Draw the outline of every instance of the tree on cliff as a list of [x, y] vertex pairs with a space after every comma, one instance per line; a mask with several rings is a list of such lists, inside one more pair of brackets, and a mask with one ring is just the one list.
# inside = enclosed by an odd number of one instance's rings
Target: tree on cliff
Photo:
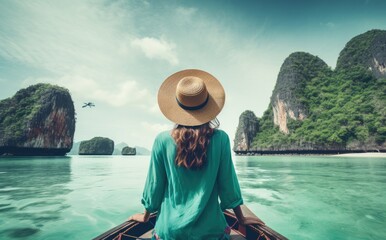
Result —
[[71, 150], [73, 139], [75, 128], [75, 112], [73, 103], [69, 91], [64, 88], [48, 84], [37, 84], [24, 89], [19, 90], [13, 97], [0, 101], [0, 154], [27, 155], [63, 155]]
[[277, 83], [273, 92], [270, 105], [262, 117], [258, 119], [259, 123], [259, 130], [255, 135], [253, 142], [248, 150], [275, 150], [279, 151], [294, 150], [359, 150], [363, 151], [372, 150], [386, 150], [386, 98], [386, 31], [372, 30], [356, 37], [351, 40], [342, 51], [339, 57], [336, 70], [332, 71], [317, 58], [307, 53], [301, 53], [291, 54], [284, 62], [278, 77]]

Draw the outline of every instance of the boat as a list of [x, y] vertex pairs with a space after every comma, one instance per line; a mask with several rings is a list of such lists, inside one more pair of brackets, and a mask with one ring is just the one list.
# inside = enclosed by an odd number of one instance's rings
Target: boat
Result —
[[[149, 221], [145, 223], [140, 223], [136, 221], [129, 220], [109, 230], [93, 239], [96, 240], [150, 240], [151, 238], [153, 229], [156, 221], [157, 213], [152, 213], [150, 216]], [[287, 238], [265, 225], [250, 224], [250, 225], [239, 225], [235, 214], [230, 210], [224, 211], [224, 215], [229, 226], [231, 226], [231, 240], [286, 240]], [[250, 210], [245, 205], [241, 205], [241, 207], [243, 214], [246, 218], [257, 218], [257, 216]]]

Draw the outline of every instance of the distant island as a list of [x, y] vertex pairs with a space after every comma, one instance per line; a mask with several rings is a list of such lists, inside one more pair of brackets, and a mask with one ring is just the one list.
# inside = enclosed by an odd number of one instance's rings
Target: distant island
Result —
[[264, 113], [262, 117], [256, 117], [252, 111], [247, 110], [241, 114], [234, 141], [234, 153], [239, 154], [311, 154], [359, 152], [386, 152], [386, 30], [372, 30], [355, 37], [349, 41], [340, 53], [335, 70], [330, 69], [325, 62], [318, 57], [305, 52], [296, 52], [287, 57], [281, 67], [268, 109]]
[[112, 155], [112, 154], [114, 150], [114, 141], [108, 138], [104, 137], [95, 137], [91, 139], [80, 142], [78, 154], [81, 155]]
[[136, 155], [136, 148], [128, 147], [130, 146], [125, 146], [121, 151], [121, 155]]
[[[127, 153], [132, 153], [127, 155], [150, 155], [150, 150], [149, 150], [146, 148], [138, 146], [130, 147], [129, 146], [129, 145], [123, 142], [120, 143], [116, 144], [114, 144], [114, 149], [112, 155], [125, 155], [127, 154], [122, 154], [122, 152], [125, 147], [129, 147], [130, 148], [124, 151], [131, 150]], [[82, 142], [74, 142], [73, 147], [70, 152], [67, 153], [67, 155], [79, 155], [79, 151], [80, 143]], [[135, 150], [135, 154], [134, 153]]]

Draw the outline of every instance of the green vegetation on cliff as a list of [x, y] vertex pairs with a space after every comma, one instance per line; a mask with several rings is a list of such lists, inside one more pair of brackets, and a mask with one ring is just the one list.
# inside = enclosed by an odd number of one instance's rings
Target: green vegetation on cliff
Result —
[[90, 140], [83, 141], [80, 143], [79, 150], [79, 155], [112, 155], [112, 154], [114, 150], [114, 141], [108, 138], [100, 137], [95, 137]]
[[331, 73], [325, 72], [307, 82], [302, 99], [303, 104], [307, 106], [309, 116], [303, 121], [298, 121], [290, 119], [287, 124], [289, 130], [289, 134], [285, 134], [279, 131], [279, 127], [274, 125], [272, 107], [270, 106], [259, 121], [260, 125], [260, 130], [254, 140], [253, 144], [253, 148], [274, 149], [279, 146], [282, 148], [300, 148], [302, 149], [317, 146], [321, 148], [341, 148], [380, 145], [386, 141], [386, 79], [377, 79], [372, 76], [371, 72], [363, 68], [357, 67], [347, 71], [333, 72]]
[[359, 35], [353, 38], [347, 43], [345, 47], [341, 52], [338, 59], [336, 70], [345, 69], [354, 66], [361, 66], [370, 65], [374, 59], [375, 55], [384, 54], [386, 50], [386, 41], [385, 37], [386, 31], [382, 30], [371, 30], [367, 32]]
[[67, 91], [62, 88], [48, 84], [36, 84], [28, 88], [19, 90], [12, 98], [8, 98], [0, 101], [0, 131], [2, 134], [2, 138], [11, 139], [11, 141], [18, 141], [26, 137], [25, 132], [27, 123], [32, 119], [41, 108], [44, 103], [41, 99], [43, 95], [53, 90], [54, 89], [58, 91]]
[[258, 119], [252, 111], [247, 110], [243, 112], [239, 118], [239, 124], [237, 128], [236, 135], [234, 141], [234, 145], [233, 150], [236, 151], [244, 151], [249, 149], [254, 138], [259, 130], [259, 124]]
[[[68, 90], [58, 86], [40, 83], [18, 91], [13, 97], [0, 101], [0, 146], [7, 154], [9, 149], [3, 148], [28, 148], [51, 149], [64, 149], [68, 152], [71, 148], [75, 129], [75, 112], [72, 99]], [[18, 154], [18, 149], [14, 149], [8, 153]], [[28, 152], [23, 152], [23, 154], [28, 154]]]
[[301, 98], [303, 94], [303, 90], [307, 84], [308, 80], [317, 76], [319, 72], [324, 71], [330, 71], [330, 69], [325, 62], [318, 57], [305, 52], [296, 52], [289, 55], [284, 62], [281, 67], [276, 85], [271, 98], [271, 101], [274, 101], [277, 96], [279, 92], [286, 92], [285, 96], [281, 96], [281, 98], [286, 98], [292, 104]]
[[272, 95], [270, 105], [261, 118], [258, 118], [259, 130], [255, 135], [252, 145], [248, 150], [278, 150], [282, 151], [295, 150], [386, 150], [386, 30], [372, 30], [355, 37], [348, 42], [338, 58], [337, 67], [334, 71], [322, 63], [318, 58], [307, 53], [293, 53], [285, 60], [281, 68], [275, 88]]

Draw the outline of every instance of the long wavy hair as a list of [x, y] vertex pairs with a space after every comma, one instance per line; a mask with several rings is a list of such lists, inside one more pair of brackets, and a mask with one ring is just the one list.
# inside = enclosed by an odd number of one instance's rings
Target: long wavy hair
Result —
[[219, 125], [219, 121], [216, 119], [210, 122], [197, 126], [189, 126], [177, 125], [172, 131], [172, 136], [176, 142], [177, 148], [175, 163], [178, 166], [184, 167], [188, 169], [201, 169], [206, 165], [207, 161], [207, 148], [210, 142], [211, 136], [213, 135], [214, 131]]

